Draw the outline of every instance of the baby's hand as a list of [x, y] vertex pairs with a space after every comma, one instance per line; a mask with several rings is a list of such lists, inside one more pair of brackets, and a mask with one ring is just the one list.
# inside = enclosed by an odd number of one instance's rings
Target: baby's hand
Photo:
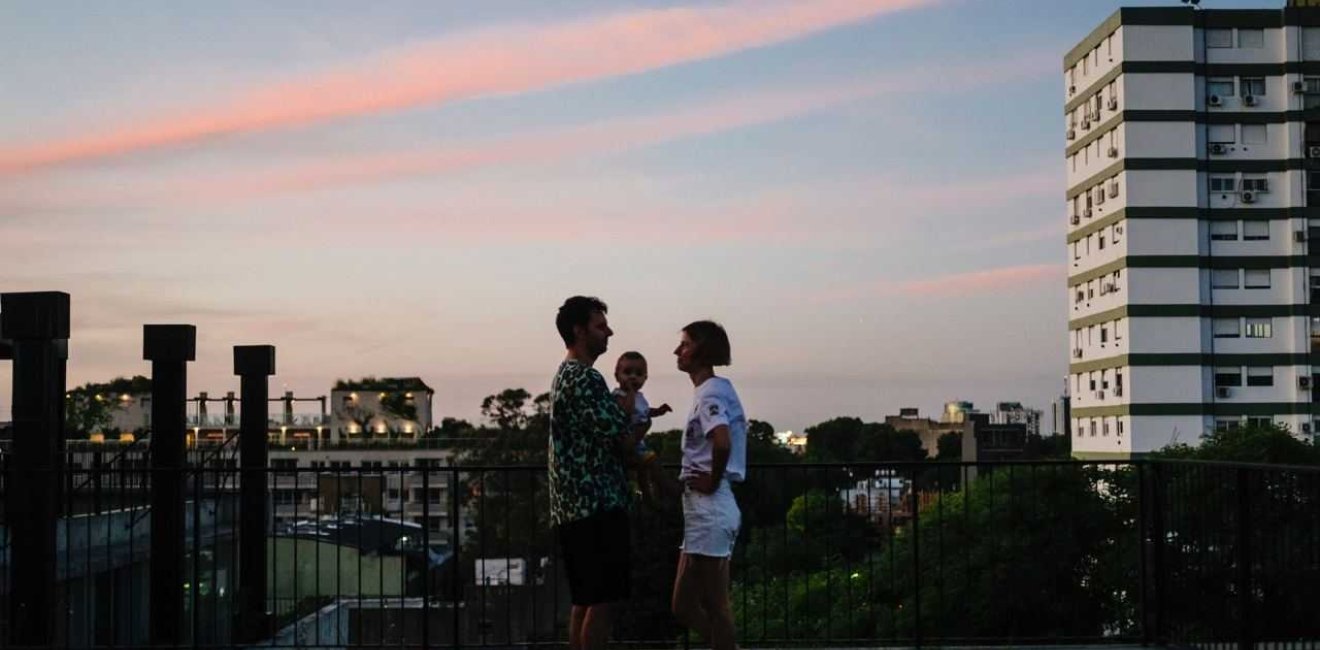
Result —
[[651, 415], [654, 417], [658, 417], [666, 414], [672, 412], [672, 408], [666, 403], [658, 407], [653, 409]]

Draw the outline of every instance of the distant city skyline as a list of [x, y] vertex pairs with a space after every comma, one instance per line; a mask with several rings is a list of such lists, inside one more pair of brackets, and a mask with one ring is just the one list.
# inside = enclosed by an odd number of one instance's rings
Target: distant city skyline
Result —
[[[1061, 59], [1069, 47], [1121, 5], [1178, 5], [1174, 2], [849, 0], [735, 2], [385, 3], [365, 15], [349, 1], [184, 5], [146, 0], [91, 9], [75, 2], [0, 5], [0, 290], [62, 290], [74, 297], [68, 385], [150, 372], [141, 355], [141, 324], [179, 322], [198, 326], [198, 360], [190, 366], [189, 392], [236, 390], [230, 346], [265, 342], [279, 348], [272, 393], [324, 394], [338, 377], [419, 376], [436, 388], [436, 415], [477, 419], [481, 397], [510, 386], [543, 392], [563, 352], [551, 321], [562, 299], [580, 292], [606, 300], [617, 336], [597, 367], [610, 379], [616, 354], [634, 348], [651, 358], [650, 400], [684, 407], [691, 392], [670, 356], [680, 326], [699, 317], [723, 321], [733, 338], [734, 376], [750, 415], [793, 431], [837, 415], [879, 420], [909, 405], [935, 417], [945, 400], [1017, 401], [1048, 412], [1067, 375], [1065, 291]], [[0, 420], [9, 417], [11, 383], [0, 371]], [[1278, 7], [1282, 0], [1214, 3], [1215, 7]]]

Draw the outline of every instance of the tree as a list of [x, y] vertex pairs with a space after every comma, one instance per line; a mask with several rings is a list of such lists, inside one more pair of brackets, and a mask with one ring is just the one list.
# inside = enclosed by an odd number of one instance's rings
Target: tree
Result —
[[151, 379], [139, 375], [131, 378], [120, 377], [104, 383], [87, 383], [66, 393], [65, 410], [65, 429], [70, 435], [83, 436], [103, 430], [113, 421], [113, 414], [125, 407], [124, 395], [131, 397], [151, 393]]
[[937, 460], [944, 461], [960, 461], [962, 457], [962, 434], [959, 432], [948, 432], [940, 436], [937, 441]]
[[488, 396], [482, 400], [481, 411], [483, 416], [501, 430], [516, 430], [526, 427], [534, 412], [529, 410], [532, 396], [526, 389], [518, 388], [514, 389], [506, 389], [497, 394]]
[[928, 455], [923, 447], [919, 434], [910, 430], [896, 431], [888, 425], [875, 423], [866, 423], [860, 431], [851, 460], [864, 461], [888, 461], [911, 462], [925, 460]]
[[854, 417], [837, 417], [807, 428], [804, 432], [807, 438], [807, 446], [805, 457], [811, 462], [842, 462], [851, 461], [864, 425], [861, 419]]

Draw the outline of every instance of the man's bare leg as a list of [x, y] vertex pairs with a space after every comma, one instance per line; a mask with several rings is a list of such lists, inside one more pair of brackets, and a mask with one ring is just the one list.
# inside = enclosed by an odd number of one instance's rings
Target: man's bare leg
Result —
[[672, 612], [682, 625], [709, 638], [709, 616], [702, 604], [697, 562], [694, 561], [695, 556], [680, 552], [671, 603]]
[[610, 639], [612, 631], [612, 604], [603, 603], [590, 606], [586, 610], [580, 640], [582, 650], [598, 650], [606, 648]]
[[582, 639], [583, 625], [588, 608], [584, 606], [573, 605], [570, 610], [569, 629], [569, 646], [570, 650], [583, 650]]

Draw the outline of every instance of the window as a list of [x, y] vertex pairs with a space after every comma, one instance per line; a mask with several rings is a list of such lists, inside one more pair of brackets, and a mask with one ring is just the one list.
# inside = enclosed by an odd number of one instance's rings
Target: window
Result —
[[1308, 191], [1320, 191], [1320, 173], [1314, 172], [1307, 172], [1307, 187]]
[[1212, 124], [1207, 126], [1207, 134], [1208, 142], [1212, 144], [1233, 144], [1236, 140], [1236, 125], [1230, 124]]
[[1272, 338], [1272, 318], [1246, 318], [1245, 334], [1249, 338]]
[[1123, 434], [1124, 430], [1124, 424], [1123, 420], [1119, 419], [1116, 421], [1117, 427], [1117, 431], [1116, 435], [1120, 438]]
[[1214, 338], [1240, 338], [1240, 322], [1238, 318], [1217, 318], [1213, 320], [1212, 326]]
[[1218, 432], [1230, 431], [1238, 429], [1240, 425], [1240, 421], [1235, 418], [1217, 418], [1215, 423], [1216, 429]]
[[1263, 124], [1243, 124], [1241, 127], [1241, 140], [1243, 144], [1266, 144], [1267, 140], [1267, 126]]
[[1206, 47], [1211, 48], [1229, 48], [1233, 47], [1233, 31], [1230, 29], [1206, 29], [1204, 34]]
[[1102, 325], [1100, 329], [1100, 338], [1101, 346], [1108, 342], [1109, 337], [1108, 335], [1109, 331], [1107, 326]]
[[276, 469], [296, 469], [298, 464], [297, 459], [272, 459], [269, 461], [270, 467]]
[[[1116, 342], [1122, 340], [1120, 324], [1122, 319], [1115, 319], [1113, 328], [1114, 334], [1114, 338]], [[1120, 386], [1121, 384], [1121, 373], [1120, 375]]]
[[1267, 417], [1247, 417], [1246, 422], [1248, 426], [1262, 427], [1271, 425], [1271, 418]]
[[1236, 241], [1238, 238], [1238, 221], [1212, 221], [1210, 224], [1210, 239], [1216, 241]]
[[1260, 193], [1270, 191], [1267, 177], [1254, 177], [1248, 178], [1244, 177], [1242, 180], [1242, 189], [1245, 191], [1252, 191]]
[[1273, 367], [1268, 366], [1262, 367], [1247, 367], [1247, 386], [1274, 386], [1273, 371]]
[[1101, 232], [1098, 239], [1098, 250], [1105, 250], [1106, 240], [1105, 235]]
[[1246, 269], [1244, 275], [1244, 287], [1248, 289], [1266, 289], [1270, 288], [1270, 269]]
[[1215, 367], [1215, 387], [1237, 387], [1242, 385], [1241, 370], [1239, 367]]
[[1080, 251], [1079, 242], [1074, 241], [1072, 246], [1073, 252], [1073, 258], [1075, 261], [1080, 259]]
[[1259, 28], [1254, 28], [1250, 29], [1238, 28], [1238, 48], [1264, 48], [1264, 30]]
[[1089, 299], [1094, 298], [1095, 294], [1095, 281], [1093, 280], [1087, 282], [1087, 298]]
[[1270, 236], [1269, 229], [1269, 221], [1243, 221], [1243, 240], [1254, 241], [1268, 240]]
[[1096, 390], [1096, 378], [1094, 373], [1090, 373], [1088, 376], [1089, 382], [1089, 389], [1093, 391]]
[[1210, 176], [1209, 181], [1210, 190], [1213, 194], [1215, 192], [1222, 193], [1231, 193], [1236, 191], [1236, 180], [1234, 176]]
[[1206, 84], [1206, 90], [1208, 95], [1214, 95], [1222, 97], [1231, 97], [1235, 95], [1235, 80], [1230, 77], [1226, 78], [1209, 78]]
[[1239, 289], [1239, 273], [1237, 269], [1213, 269], [1211, 273], [1212, 277], [1212, 288], [1221, 289]]
[[1116, 244], [1120, 242], [1123, 230], [1123, 226], [1120, 224], [1115, 224], [1112, 228], [1113, 235], [1111, 239], [1112, 243]]
[[1266, 93], [1266, 88], [1265, 79], [1261, 77], [1245, 77], [1241, 79], [1241, 91], [1243, 96], [1264, 96]]

